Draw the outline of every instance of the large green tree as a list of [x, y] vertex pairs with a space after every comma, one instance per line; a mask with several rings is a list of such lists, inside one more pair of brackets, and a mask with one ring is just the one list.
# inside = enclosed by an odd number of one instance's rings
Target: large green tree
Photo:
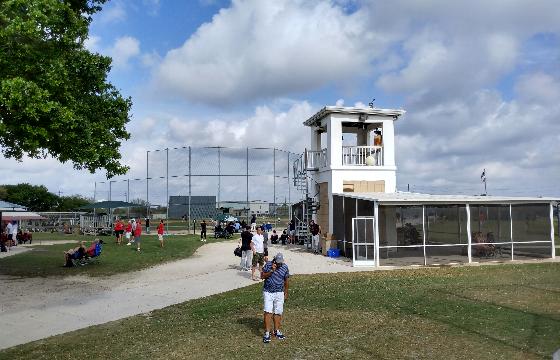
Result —
[[92, 172], [99, 169], [105, 169], [108, 177], [124, 173], [129, 169], [121, 163], [120, 143], [130, 137], [125, 127], [129, 120], [131, 98], [124, 98], [106, 78], [111, 66], [111, 59], [89, 51], [84, 48], [93, 14], [99, 11], [106, 0], [0, 0], [0, 146], [4, 157], [21, 159], [25, 156], [42, 157], [49, 155], [63, 162], [71, 161], [76, 169], [86, 169]]
[[6, 196], [1, 200], [6, 200], [6, 201], [27, 207], [30, 211], [48, 211], [56, 208], [59, 204], [59, 196], [49, 192], [47, 188], [44, 186], [31, 185], [26, 183], [14, 185], [1, 185], [6, 191]]

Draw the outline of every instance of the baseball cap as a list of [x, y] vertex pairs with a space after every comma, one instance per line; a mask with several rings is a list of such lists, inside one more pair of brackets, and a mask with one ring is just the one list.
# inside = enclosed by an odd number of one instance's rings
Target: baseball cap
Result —
[[282, 263], [284, 262], [284, 258], [282, 253], [277, 253], [274, 258], [275, 262], [278, 263]]

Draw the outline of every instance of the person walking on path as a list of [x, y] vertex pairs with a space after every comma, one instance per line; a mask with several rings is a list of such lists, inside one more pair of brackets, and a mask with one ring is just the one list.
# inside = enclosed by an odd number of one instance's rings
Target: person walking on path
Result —
[[256, 215], [254, 214], [252, 214], [251, 221], [250, 220], [251, 226], [251, 232], [255, 232], [256, 230]]
[[255, 272], [258, 267], [259, 273], [264, 263], [264, 239], [261, 228], [257, 228], [257, 233], [252, 236], [251, 244], [252, 256], [252, 280], [259, 281], [259, 278], [255, 278]]
[[312, 235], [312, 248], [314, 252], [314, 254], [318, 254], [320, 251], [320, 239], [321, 229], [319, 225], [314, 222], [314, 220], [311, 220], [309, 226], [310, 231]]
[[114, 228], [116, 239], [116, 243], [120, 245], [122, 240], [122, 238], [124, 231], [124, 225], [121, 220], [120, 218], [117, 218]]
[[241, 263], [240, 265], [243, 271], [247, 271], [251, 270], [252, 264], [252, 251], [251, 244], [253, 235], [250, 231], [250, 227], [246, 225], [246, 228], [242, 232], [240, 241], [242, 254], [241, 259]]
[[278, 252], [271, 262], [267, 262], [263, 268], [261, 274], [261, 278], [264, 279], [263, 291], [264, 309], [264, 327], [265, 332], [263, 338], [263, 343], [269, 343], [271, 340], [271, 332], [274, 331], [273, 333], [278, 340], [283, 340], [285, 337], [281, 330], [281, 324], [283, 312], [284, 302], [288, 298], [289, 276], [289, 270], [287, 264], [285, 264], [283, 254]]
[[157, 229], [158, 238], [160, 242], [160, 247], [163, 248], [164, 246], [164, 221], [165, 220], [161, 219]]
[[134, 241], [137, 246], [137, 251], [140, 252], [141, 242], [141, 238], [142, 230], [141, 221], [139, 218], [137, 222], [136, 221], [136, 226], [134, 232]]
[[201, 236], [201, 241], [207, 242], [207, 224], [204, 219], [203, 219], [201, 223], [200, 222], [201, 232], [200, 238]]

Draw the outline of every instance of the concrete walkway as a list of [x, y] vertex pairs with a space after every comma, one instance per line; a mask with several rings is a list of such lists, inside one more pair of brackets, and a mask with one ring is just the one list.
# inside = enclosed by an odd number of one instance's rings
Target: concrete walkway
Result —
[[[0, 276], [0, 349], [6, 348], [96, 324], [100, 324], [190, 300], [207, 296], [254, 284], [250, 277], [250, 272], [239, 271], [239, 259], [232, 255], [237, 242], [223, 242], [204, 245], [190, 258], [150, 268], [145, 270], [103, 278], [93, 278], [81, 276], [74, 276], [63, 278], [19, 278]], [[332, 259], [310, 253], [298, 247], [290, 247], [272, 246], [269, 250], [272, 257], [277, 251], [282, 251], [292, 274], [302, 274], [359, 271], [351, 266], [351, 262], [340, 259]]]

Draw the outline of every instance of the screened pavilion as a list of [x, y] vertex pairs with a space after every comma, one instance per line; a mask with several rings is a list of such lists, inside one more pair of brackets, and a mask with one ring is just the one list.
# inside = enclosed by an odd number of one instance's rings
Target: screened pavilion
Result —
[[389, 193], [347, 193], [333, 194], [333, 214], [341, 214], [333, 217], [333, 235], [342, 254], [353, 259], [354, 265], [377, 266], [446, 265], [481, 262], [555, 258], [553, 210], [557, 203], [557, 199], [543, 198], [447, 195], [433, 195], [403, 192]]

